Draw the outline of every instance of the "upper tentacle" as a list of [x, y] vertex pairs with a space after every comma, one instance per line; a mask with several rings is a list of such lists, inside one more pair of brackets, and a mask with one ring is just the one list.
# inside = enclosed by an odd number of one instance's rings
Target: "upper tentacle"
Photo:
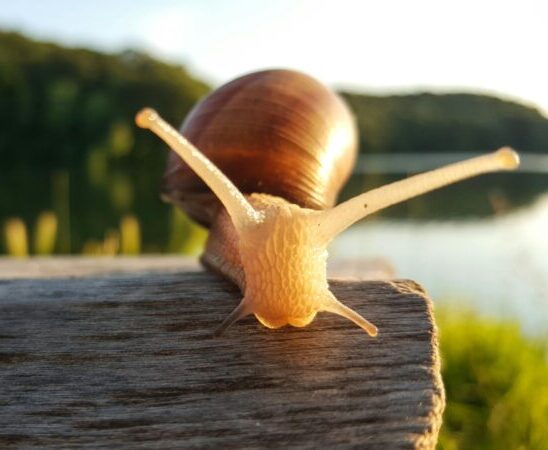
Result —
[[420, 174], [381, 187], [359, 195], [328, 210], [317, 213], [315, 218], [318, 222], [319, 232], [327, 243], [352, 224], [370, 214], [395, 204], [452, 183], [484, 173], [503, 170], [513, 170], [519, 166], [519, 155], [513, 150], [506, 147], [489, 154], [473, 158]]
[[138, 113], [136, 117], [137, 126], [150, 129], [169, 145], [197, 174], [212, 190], [226, 208], [237, 230], [241, 229], [251, 223], [255, 223], [260, 220], [260, 215], [249, 203], [238, 189], [211, 161], [192, 144], [159, 116], [157, 112], [149, 108], [145, 108]]

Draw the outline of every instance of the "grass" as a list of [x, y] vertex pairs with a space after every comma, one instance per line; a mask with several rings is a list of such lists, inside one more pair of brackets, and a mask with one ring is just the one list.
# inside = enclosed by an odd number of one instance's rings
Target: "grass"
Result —
[[48, 212], [42, 212], [38, 217], [35, 225], [34, 240], [34, 252], [38, 255], [49, 255], [53, 253], [56, 241], [58, 222], [56, 215], [52, 212], [46, 211]]
[[[39, 214], [32, 228], [27, 225], [21, 217], [13, 217], [6, 220], [3, 225], [5, 251], [8, 256], [24, 258], [30, 255], [46, 255], [63, 254], [60, 236], [64, 233], [60, 226], [60, 219], [56, 214], [50, 211], [46, 211]], [[105, 230], [102, 236], [86, 239], [80, 251], [82, 255], [93, 256], [138, 255], [143, 253], [142, 225], [138, 218], [131, 213], [121, 216], [118, 227], [112, 227]], [[158, 249], [158, 253], [176, 253], [188, 255], [197, 255], [204, 246], [207, 235], [207, 230], [195, 224], [182, 212], [176, 208], [172, 208], [166, 246]], [[33, 241], [31, 246], [29, 242], [29, 227], [32, 232]]]
[[28, 237], [27, 228], [24, 222], [18, 218], [10, 218], [5, 222], [4, 227], [5, 244], [7, 252], [10, 256], [22, 258], [26, 257], [29, 252]]
[[544, 340], [525, 337], [516, 323], [496, 321], [482, 318], [469, 312], [446, 311], [436, 314], [441, 334], [442, 371], [447, 397], [447, 405], [438, 448], [444, 450], [469, 449], [486, 449], [539, 450], [548, 448], [548, 369], [547, 346]]

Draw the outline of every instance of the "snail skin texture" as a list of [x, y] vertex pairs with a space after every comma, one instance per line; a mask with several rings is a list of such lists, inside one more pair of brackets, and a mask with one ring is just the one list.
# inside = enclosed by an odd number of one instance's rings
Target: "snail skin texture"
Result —
[[164, 180], [164, 196], [184, 209], [193, 218], [211, 229], [202, 262], [237, 284], [243, 293], [243, 299], [218, 329], [218, 334], [243, 317], [252, 314], [266, 327], [277, 328], [288, 324], [299, 327], [308, 325], [318, 312], [331, 312], [351, 320], [371, 336], [377, 336], [377, 328], [363, 317], [337, 300], [329, 289], [326, 271], [327, 247], [334, 238], [352, 224], [379, 210], [446, 185], [487, 172], [516, 169], [519, 164], [518, 154], [507, 146], [491, 153], [446, 166], [374, 189], [333, 207], [336, 195], [350, 173], [355, 158], [357, 138], [353, 118], [342, 99], [320, 83], [304, 74], [287, 70], [269, 70], [243, 76], [213, 91], [193, 109], [182, 127], [183, 132], [192, 142], [176, 131], [152, 109], [144, 108], [136, 116], [136, 125], [152, 130], [173, 149]]

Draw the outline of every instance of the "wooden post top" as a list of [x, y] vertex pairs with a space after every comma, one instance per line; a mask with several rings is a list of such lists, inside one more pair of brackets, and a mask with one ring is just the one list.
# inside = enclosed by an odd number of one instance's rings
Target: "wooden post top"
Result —
[[297, 448], [434, 449], [444, 405], [436, 332], [430, 300], [416, 283], [409, 281], [330, 281], [336, 297], [378, 325], [379, 336], [372, 339], [352, 323], [332, 314], [321, 314], [306, 328], [265, 329], [252, 316], [233, 326], [222, 338], [213, 338], [213, 331], [241, 298], [236, 288], [215, 276], [200, 271], [198, 265], [179, 258], [150, 257], [134, 259], [47, 258], [17, 262], [0, 259], [0, 447], [136, 448]]

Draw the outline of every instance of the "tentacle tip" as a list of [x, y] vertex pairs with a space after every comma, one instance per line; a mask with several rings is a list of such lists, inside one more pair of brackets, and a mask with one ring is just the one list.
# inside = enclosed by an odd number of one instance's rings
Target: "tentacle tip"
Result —
[[214, 332], [214, 336], [217, 337], [221, 336], [225, 330], [238, 321], [252, 313], [251, 312], [246, 305], [243, 300], [225, 319], [220, 325]]
[[222, 327], [224, 326], [220, 325], [213, 331], [213, 336], [214, 338], [218, 338], [222, 337], [223, 334], [227, 327]]
[[495, 152], [495, 154], [502, 168], [506, 170], [513, 170], [520, 166], [520, 158], [518, 153], [510, 147], [503, 147]]
[[150, 108], [144, 108], [138, 112], [135, 117], [135, 121], [138, 127], [148, 129], [146, 128], [150, 128], [150, 125], [158, 115], [158, 114], [154, 109]]
[[217, 326], [213, 332], [213, 337], [215, 338], [219, 338], [223, 336], [225, 332], [235, 321], [233, 322], [229, 322], [225, 321], [218, 326]]

